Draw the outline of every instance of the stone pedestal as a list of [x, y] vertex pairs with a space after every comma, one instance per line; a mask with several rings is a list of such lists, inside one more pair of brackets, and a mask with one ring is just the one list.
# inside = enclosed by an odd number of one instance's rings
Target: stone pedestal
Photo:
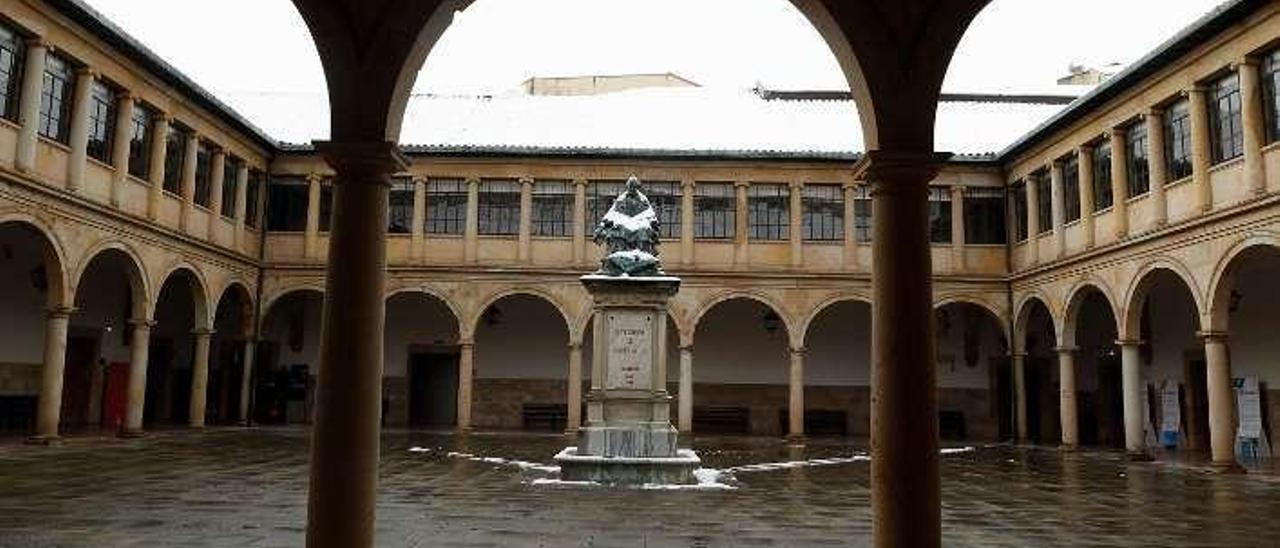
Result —
[[621, 277], [592, 275], [581, 280], [594, 299], [594, 352], [591, 390], [586, 396], [588, 415], [585, 425], [578, 431], [579, 446], [567, 449], [556, 457], [565, 480], [623, 484], [668, 483], [694, 483], [692, 471], [701, 463], [693, 452], [677, 450], [678, 431], [670, 422], [670, 396], [666, 390], [667, 370], [667, 302], [679, 289], [680, 279], [667, 277]]

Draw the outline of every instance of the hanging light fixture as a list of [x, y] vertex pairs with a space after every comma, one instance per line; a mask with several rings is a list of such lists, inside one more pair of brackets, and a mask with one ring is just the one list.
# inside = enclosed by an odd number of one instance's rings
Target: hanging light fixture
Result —
[[775, 334], [781, 325], [781, 318], [774, 312], [771, 310], [765, 313], [762, 317], [762, 324], [765, 330], [770, 334]]

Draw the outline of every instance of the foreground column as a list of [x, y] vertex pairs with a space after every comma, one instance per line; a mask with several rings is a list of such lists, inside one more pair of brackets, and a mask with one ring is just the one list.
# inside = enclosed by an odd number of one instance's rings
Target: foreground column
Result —
[[569, 357], [568, 394], [567, 401], [568, 405], [567, 414], [567, 433], [575, 433], [581, 425], [582, 395], [582, 342], [574, 342], [569, 345]]
[[71, 103], [70, 113], [71, 119], [68, 146], [70, 150], [67, 167], [67, 189], [75, 193], [83, 186], [87, 159], [87, 145], [89, 137], [90, 94], [97, 76], [94, 72], [86, 68], [80, 68], [76, 70], [76, 76]]
[[1206, 212], [1213, 208], [1213, 190], [1211, 184], [1210, 173], [1212, 166], [1211, 135], [1210, 120], [1208, 110], [1207, 90], [1204, 86], [1198, 85], [1188, 91], [1190, 115], [1190, 124], [1192, 144], [1192, 159], [1193, 181], [1200, 210]]
[[252, 378], [254, 359], [256, 351], [256, 346], [253, 340], [245, 340], [245, 343], [240, 390], [239, 411], [239, 420], [241, 425], [247, 426], [250, 422], [250, 418], [252, 391]]
[[1147, 128], [1148, 144], [1148, 160], [1152, 206], [1152, 214], [1154, 222], [1157, 227], [1162, 227], [1167, 224], [1168, 216], [1168, 207], [1165, 189], [1168, 176], [1165, 146], [1164, 125], [1164, 113], [1162, 109], [1154, 108], [1147, 112], [1145, 123]]
[[41, 37], [28, 40], [25, 54], [22, 90], [19, 101], [19, 119], [20, 127], [16, 147], [15, 166], [19, 171], [30, 172], [34, 170], [39, 139], [38, 132], [41, 101], [41, 94], [48, 50], [48, 46]]
[[383, 343], [385, 313], [386, 237], [390, 175], [405, 170], [406, 164], [393, 142], [347, 143], [319, 142], [316, 148], [337, 173], [323, 318], [320, 361], [312, 435], [307, 545], [311, 547], [362, 547], [373, 545], [381, 418]]
[[166, 113], [156, 113], [152, 133], [152, 141], [149, 153], [149, 163], [150, 187], [148, 191], [147, 214], [148, 219], [155, 221], [158, 217], [163, 195], [163, 188], [166, 170], [165, 159], [167, 152], [169, 128], [171, 119]]
[[1027, 420], [1028, 416], [1026, 387], [1025, 382], [1025, 369], [1026, 353], [1014, 353], [1012, 356], [1013, 384], [1015, 407], [1014, 413], [1017, 442], [1026, 442], [1028, 438]]
[[874, 151], [867, 153], [867, 178], [873, 181], [873, 253], [872, 280], [873, 294], [872, 341], [871, 477], [874, 541], [877, 546], [939, 546], [941, 533], [938, 457], [938, 422], [934, 365], [930, 246], [928, 228], [927, 187], [942, 159], [934, 154], [892, 154]]
[[205, 419], [207, 398], [208, 368], [211, 338], [213, 331], [206, 329], [199, 329], [193, 332], [195, 339], [193, 362], [193, 371], [191, 383], [191, 392], [189, 400], [189, 427], [199, 429], [205, 427]]
[[1121, 347], [1122, 367], [1122, 383], [1126, 449], [1132, 459], [1146, 459], [1145, 432], [1145, 424], [1144, 415], [1146, 411], [1145, 390], [1141, 381], [1140, 366], [1139, 341], [1123, 340], [1116, 343]]
[[1208, 396], [1208, 405], [1212, 460], [1215, 465], [1233, 468], [1237, 467], [1235, 451], [1235, 439], [1236, 429], [1233, 412], [1234, 400], [1226, 334], [1221, 332], [1206, 332], [1201, 334], [1204, 341], [1207, 371], [1206, 380]]
[[693, 360], [693, 346], [680, 346], [680, 378], [678, 409], [678, 430], [682, 433], [692, 433], [693, 421], [693, 378], [692, 374]]
[[45, 338], [44, 361], [42, 371], [42, 380], [38, 411], [36, 435], [32, 438], [33, 442], [47, 442], [58, 438], [63, 389], [67, 335], [71, 309], [67, 308], [57, 308], [48, 312]]
[[1075, 369], [1075, 356], [1076, 348], [1070, 347], [1061, 347], [1057, 349], [1059, 360], [1061, 440], [1063, 449], [1073, 449], [1078, 447], [1079, 442], [1078, 429], [1077, 384]]
[[1238, 70], [1241, 94], [1241, 113], [1245, 179], [1248, 187], [1253, 194], [1258, 195], [1265, 193], [1266, 186], [1265, 161], [1262, 148], [1267, 144], [1264, 111], [1265, 94], [1260, 81], [1259, 62], [1255, 57], [1247, 57], [1238, 65]]
[[470, 430], [472, 426], [473, 376], [474, 370], [474, 343], [470, 341], [462, 341], [460, 345], [458, 393], [457, 397], [457, 431], [466, 432]]
[[791, 348], [790, 353], [789, 401], [789, 411], [788, 440], [794, 443], [803, 442], [805, 433], [804, 428], [804, 366], [805, 348]]
[[133, 331], [131, 341], [131, 359], [127, 390], [127, 399], [123, 429], [121, 435], [125, 437], [137, 437], [142, 435], [143, 415], [145, 399], [150, 333], [153, 322], [142, 319], [130, 321]]
[[111, 181], [110, 202], [113, 207], [120, 207], [121, 194], [128, 179], [130, 167], [130, 144], [132, 137], [135, 102], [131, 92], [125, 90], [117, 92], [117, 110], [113, 137], [112, 164], [115, 168]]

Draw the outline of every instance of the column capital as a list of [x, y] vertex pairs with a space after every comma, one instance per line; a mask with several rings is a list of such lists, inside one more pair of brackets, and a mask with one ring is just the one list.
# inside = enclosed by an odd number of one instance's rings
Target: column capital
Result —
[[535, 181], [534, 178], [525, 176], [527, 177], [521, 177], [517, 180], [522, 185], [533, 185]]
[[1154, 106], [1149, 108], [1145, 111], [1144, 115], [1149, 118], [1162, 118], [1165, 112], [1164, 108], [1160, 106]]
[[1014, 351], [1009, 353], [1009, 356], [1014, 359], [1025, 359], [1029, 354], [1025, 351]]
[[733, 184], [735, 188], [745, 188], [750, 186], [750, 182], [746, 180], [736, 180]]
[[806, 187], [808, 183], [802, 180], [795, 180], [787, 183], [789, 188], [793, 190], [802, 190]]
[[798, 347], [790, 347], [790, 353], [794, 355], [798, 354], [802, 356], [807, 353], [807, 347], [802, 346]]
[[324, 175], [317, 172], [311, 172], [306, 175], [305, 179], [309, 184], [320, 183], [324, 180]]
[[1127, 134], [1127, 128], [1124, 122], [1118, 122], [1111, 125], [1109, 129], [1105, 132], [1105, 136], [1111, 139], [1123, 139]]
[[1198, 338], [1202, 339], [1207, 343], [1213, 342], [1224, 343], [1227, 341], [1229, 334], [1225, 331], [1198, 331], [1196, 334]]
[[474, 349], [475, 344], [474, 340], [466, 339], [459, 341], [458, 346], [463, 349]]
[[91, 67], [87, 66], [79, 66], [74, 71], [77, 77], [86, 77], [94, 79], [99, 79], [100, 75], [99, 71]]
[[355, 175], [349, 179], [344, 179], [344, 183], [355, 181], [366, 183], [389, 184], [389, 175], [408, 169], [408, 162], [397, 144], [389, 141], [379, 142], [352, 142], [314, 141], [316, 149], [324, 159], [340, 173]]
[[24, 40], [25, 44], [28, 48], [33, 48], [40, 47], [48, 49], [52, 49], [50, 42], [43, 36], [38, 35], [29, 37]]
[[966, 189], [965, 185], [960, 184], [950, 185], [950, 191], [954, 197], [958, 195], [962, 197]]
[[149, 329], [157, 323], [153, 320], [145, 318], [135, 318], [127, 321], [128, 324], [132, 326], [136, 329]]
[[571, 352], [576, 351], [581, 351], [584, 345], [584, 343], [580, 341], [569, 342], [568, 347]]
[[1187, 96], [1196, 95], [1203, 95], [1207, 93], [1208, 87], [1207, 85], [1201, 82], [1197, 82], [1184, 91]]
[[854, 179], [883, 180], [917, 180], [924, 182], [933, 179], [953, 154], [936, 152], [896, 151], [872, 150], [864, 153], [854, 166]]
[[682, 352], [687, 352], [692, 353], [694, 350], [694, 344], [681, 344], [678, 349]]
[[467, 177], [464, 181], [464, 183], [470, 186], [476, 186], [480, 184], [481, 180], [477, 177]]
[[75, 307], [71, 306], [54, 306], [56, 307], [51, 307], [46, 310], [47, 316], [51, 319], [59, 319], [68, 318], [79, 309]]
[[1079, 351], [1079, 348], [1076, 346], [1059, 346], [1054, 348], [1054, 351], [1060, 354], [1073, 354]]
[[1233, 70], [1239, 70], [1240, 67], [1258, 67], [1261, 63], [1259, 58], [1253, 55], [1247, 55], [1234, 61], [1231, 65]]
[[1121, 347], [1133, 347], [1140, 346], [1144, 341], [1137, 339], [1120, 339], [1115, 341], [1115, 344]]
[[196, 328], [190, 332], [197, 337], [210, 337], [217, 332], [216, 330], [211, 328]]

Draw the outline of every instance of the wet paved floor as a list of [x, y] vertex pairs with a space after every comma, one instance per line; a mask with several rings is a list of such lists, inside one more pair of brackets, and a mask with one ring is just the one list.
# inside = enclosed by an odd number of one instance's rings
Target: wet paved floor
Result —
[[[450, 451], [549, 464], [565, 440], [556, 436], [480, 435], [464, 440], [421, 433], [386, 433], [378, 511], [379, 546], [717, 547], [740, 546], [858, 546], [870, 543], [869, 463], [854, 458], [820, 465], [771, 470], [735, 469], [732, 490], [675, 492], [535, 485], [546, 471], [449, 457]], [[302, 541], [306, 495], [306, 433], [300, 429], [158, 433], [144, 439], [78, 438], [52, 448], [0, 444], [0, 546], [299, 546]], [[1195, 466], [1164, 463], [1126, 463], [1120, 454], [1095, 452], [1066, 455], [1051, 449], [994, 447], [943, 455], [944, 545], [962, 546], [1280, 546], [1280, 474], [1220, 475]], [[695, 445], [707, 466], [723, 470], [758, 463], [851, 456], [863, 450], [853, 445], [814, 441], [800, 456], [773, 440], [698, 439]]]

